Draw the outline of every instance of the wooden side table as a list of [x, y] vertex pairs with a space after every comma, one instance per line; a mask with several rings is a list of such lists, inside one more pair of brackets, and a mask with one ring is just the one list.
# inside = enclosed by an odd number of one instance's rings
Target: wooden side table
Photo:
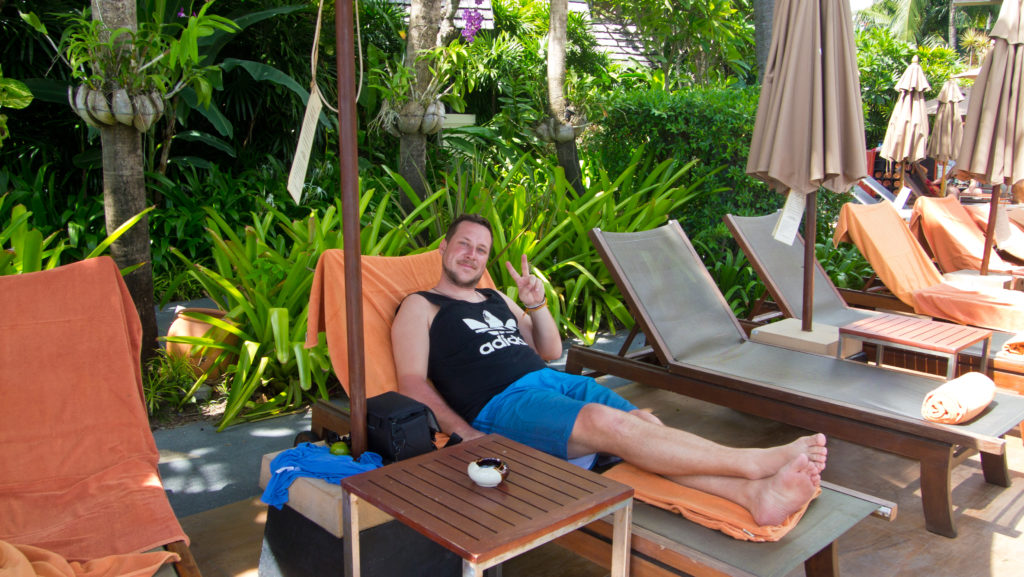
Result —
[[[344, 479], [341, 483], [346, 530], [345, 549], [346, 576], [360, 576], [358, 500], [362, 500], [378, 508], [463, 558], [463, 577], [480, 576], [484, 570], [609, 515], [614, 515], [612, 558], [612, 577], [628, 577], [633, 493], [632, 488], [497, 435], [489, 435]], [[478, 487], [468, 476], [467, 467], [470, 462], [483, 457], [498, 457], [508, 464], [511, 472], [503, 483], [493, 488]]]
[[956, 373], [958, 354], [974, 344], [983, 341], [980, 370], [983, 374], [987, 369], [992, 330], [985, 329], [912, 317], [903, 315], [882, 314], [869, 318], [863, 319], [839, 328], [840, 340], [837, 356], [843, 359], [842, 346], [843, 337], [850, 337], [860, 341], [876, 345], [876, 364], [881, 367], [885, 346], [892, 346], [913, 351], [948, 358], [947, 380], [954, 378]]

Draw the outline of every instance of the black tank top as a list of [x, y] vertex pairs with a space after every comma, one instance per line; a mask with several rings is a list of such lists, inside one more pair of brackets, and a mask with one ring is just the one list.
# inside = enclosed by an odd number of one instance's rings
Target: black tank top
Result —
[[453, 410], [469, 423], [473, 422], [480, 410], [495, 396], [524, 375], [546, 367], [545, 361], [523, 340], [514, 316], [499, 293], [492, 289], [476, 289], [486, 298], [483, 302], [473, 303], [426, 291], [417, 293], [440, 308], [431, 325], [429, 333], [430, 345], [427, 376], [441, 395]]

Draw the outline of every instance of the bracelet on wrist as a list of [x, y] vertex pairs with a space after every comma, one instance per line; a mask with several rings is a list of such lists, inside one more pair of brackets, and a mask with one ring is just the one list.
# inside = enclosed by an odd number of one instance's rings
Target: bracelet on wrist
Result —
[[527, 313], [531, 313], [541, 309], [547, 306], [546, 296], [541, 302], [533, 306], [527, 306], [526, 307], [524, 303], [524, 309]]

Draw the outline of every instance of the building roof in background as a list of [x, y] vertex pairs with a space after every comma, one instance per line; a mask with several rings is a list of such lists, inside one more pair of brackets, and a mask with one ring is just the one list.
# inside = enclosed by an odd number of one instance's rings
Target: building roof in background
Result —
[[[597, 21], [588, 18], [590, 22], [590, 29], [595, 38], [600, 49], [608, 54], [613, 61], [625, 63], [634, 60], [644, 65], [650, 65], [648, 59], [642, 55], [642, 46], [639, 41], [635, 40], [635, 27], [623, 27], [611, 22]], [[483, 17], [481, 29], [494, 29], [494, 21], [491, 0], [484, 0], [478, 5], [472, 0], [461, 0], [459, 9], [455, 19], [455, 26], [461, 29], [464, 25], [463, 14], [465, 10], [476, 8]], [[583, 13], [590, 17], [590, 9], [587, 0], [568, 0], [568, 7], [571, 12]], [[412, 0], [390, 0], [394, 3], [404, 5], [407, 13]]]

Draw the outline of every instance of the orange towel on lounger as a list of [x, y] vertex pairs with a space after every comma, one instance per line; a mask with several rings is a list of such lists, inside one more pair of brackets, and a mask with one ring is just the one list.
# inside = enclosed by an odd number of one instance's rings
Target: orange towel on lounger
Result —
[[15, 545], [0, 540], [0, 575], [7, 577], [149, 577], [155, 574], [167, 559], [177, 557], [174, 553], [159, 551], [135, 555], [112, 555], [83, 563], [70, 562], [58, 554], [39, 548], [26, 545]]
[[[410, 293], [431, 288], [437, 284], [441, 274], [441, 256], [439, 250], [399, 257], [361, 256], [366, 398], [398, 389], [392, 353], [391, 328], [399, 304]], [[306, 348], [316, 346], [319, 333], [325, 332], [332, 365], [345, 390], [349, 392], [344, 270], [344, 252], [338, 248], [324, 251], [318, 262], [311, 291], [307, 327]], [[486, 271], [478, 286], [493, 289], [495, 285]]]
[[943, 384], [927, 394], [922, 405], [922, 417], [929, 421], [945, 424], [959, 424], [969, 421], [982, 412], [994, 400], [995, 384], [990, 378], [980, 372], [970, 372]]
[[[975, 221], [975, 219], [955, 197], [949, 196], [942, 198], [921, 197], [915, 202], [910, 223], [910, 229], [925, 248], [932, 254], [941, 270], [946, 273], [964, 270], [980, 270], [985, 246], [985, 234]], [[993, 250], [990, 254], [989, 270], [994, 273], [1022, 272], [1018, 267], [1004, 260]]]
[[907, 225], [889, 203], [878, 203], [874, 205], [857, 205], [848, 202], [841, 209], [833, 239], [835, 245], [849, 240], [856, 245], [885, 285], [902, 301], [912, 307], [916, 313], [951, 320], [955, 322], [1011, 332], [1024, 331], [1024, 291], [1013, 291], [957, 282], [946, 282], [911, 233]]
[[681, 485], [659, 475], [645, 471], [627, 463], [620, 463], [604, 473], [607, 477], [633, 487], [637, 499], [654, 506], [675, 512], [700, 525], [717, 530], [739, 540], [762, 542], [777, 541], [786, 535], [801, 519], [809, 503], [791, 515], [781, 525], [769, 526], [758, 526], [747, 509], [729, 500]]
[[106, 256], [63, 266], [53, 270], [0, 277], [0, 473], [0, 540], [43, 548], [72, 561], [86, 561], [114, 554], [140, 553], [178, 540], [188, 541], [168, 501], [158, 471], [159, 454], [149, 427], [140, 372], [141, 325], [135, 307], [114, 261]]

